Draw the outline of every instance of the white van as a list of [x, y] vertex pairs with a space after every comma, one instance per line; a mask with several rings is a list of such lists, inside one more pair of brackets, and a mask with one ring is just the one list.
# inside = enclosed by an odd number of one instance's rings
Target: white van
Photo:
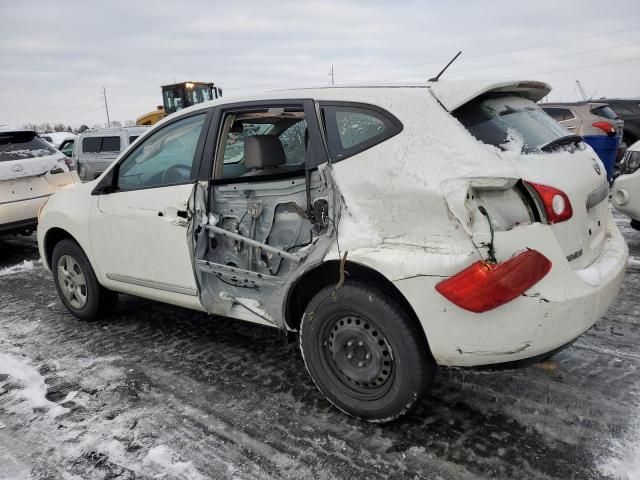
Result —
[[89, 181], [96, 178], [124, 151], [141, 135], [148, 130], [149, 127], [143, 126], [137, 126], [133, 127], [113, 127], [86, 131], [79, 136], [74, 145], [73, 157], [78, 166], [78, 173], [82, 181]]

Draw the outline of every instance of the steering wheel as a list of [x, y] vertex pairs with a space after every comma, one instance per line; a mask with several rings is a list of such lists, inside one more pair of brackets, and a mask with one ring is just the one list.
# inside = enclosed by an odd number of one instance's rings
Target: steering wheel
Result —
[[187, 165], [180, 164], [176, 164], [171, 166], [164, 171], [162, 175], [162, 184], [169, 184], [178, 183], [189, 178], [191, 171], [191, 167]]

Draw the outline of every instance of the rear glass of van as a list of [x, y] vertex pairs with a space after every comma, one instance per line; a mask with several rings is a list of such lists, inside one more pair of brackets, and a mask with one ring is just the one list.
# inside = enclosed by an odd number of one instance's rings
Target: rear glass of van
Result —
[[105, 137], [87, 137], [82, 140], [82, 151], [85, 153], [118, 152], [119, 152], [121, 144], [119, 136], [107, 136]]

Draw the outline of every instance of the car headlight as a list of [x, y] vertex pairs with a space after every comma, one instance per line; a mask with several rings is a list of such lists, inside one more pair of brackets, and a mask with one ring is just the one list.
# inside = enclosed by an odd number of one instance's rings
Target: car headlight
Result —
[[640, 151], [627, 151], [621, 165], [621, 174], [630, 174], [636, 172], [640, 167]]

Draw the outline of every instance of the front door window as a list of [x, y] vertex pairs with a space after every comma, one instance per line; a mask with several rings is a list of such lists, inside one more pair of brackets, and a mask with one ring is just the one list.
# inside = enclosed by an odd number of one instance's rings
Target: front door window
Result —
[[119, 190], [130, 190], [179, 184], [191, 181], [195, 153], [202, 130], [206, 114], [202, 113], [182, 119], [165, 127], [151, 135], [135, 148], [134, 152], [126, 158], [119, 167], [117, 185]]

